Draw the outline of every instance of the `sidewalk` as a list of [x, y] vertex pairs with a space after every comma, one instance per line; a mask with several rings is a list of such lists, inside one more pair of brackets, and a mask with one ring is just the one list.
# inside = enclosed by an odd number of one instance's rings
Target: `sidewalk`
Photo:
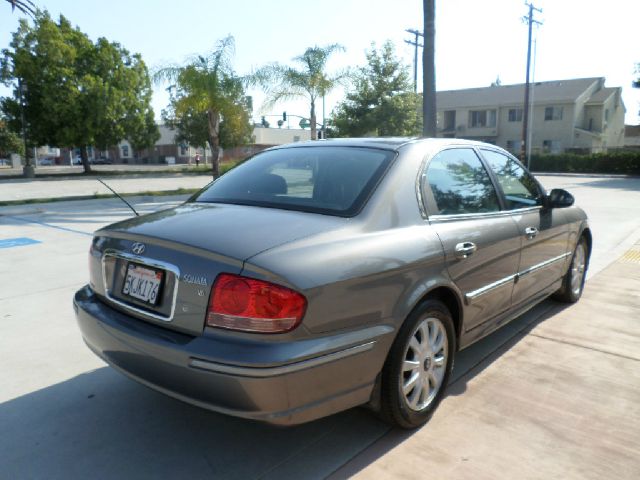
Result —
[[450, 385], [448, 394], [428, 425], [415, 432], [392, 431], [335, 472], [330, 478], [397, 479], [443, 478], [448, 479], [604, 479], [637, 479], [640, 471], [640, 241], [632, 249], [588, 282], [582, 300], [569, 308], [553, 303], [550, 311], [530, 323], [521, 334]]
[[[57, 178], [53, 177], [42, 179], [6, 179], [0, 181], [0, 202], [33, 199], [56, 198], [69, 198], [87, 196], [98, 194], [113, 194], [108, 189], [93, 177], [85, 178]], [[181, 188], [188, 189], [200, 189], [212, 180], [211, 175], [180, 175], [176, 174], [140, 175], [131, 175], [106, 177], [102, 180], [119, 193], [135, 193], [147, 191], [169, 191]]]

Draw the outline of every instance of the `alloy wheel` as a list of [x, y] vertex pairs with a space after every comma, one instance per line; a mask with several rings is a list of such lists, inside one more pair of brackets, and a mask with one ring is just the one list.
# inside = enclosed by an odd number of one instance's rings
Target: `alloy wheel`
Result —
[[402, 373], [400, 377], [400, 388], [407, 406], [413, 411], [421, 411], [428, 407], [441, 389], [446, 370], [448, 353], [448, 343], [446, 329], [441, 320], [437, 318], [429, 317], [419, 323], [411, 336], [404, 353], [402, 368]]
[[570, 287], [573, 294], [577, 296], [580, 292], [583, 284], [583, 278], [585, 273], [586, 259], [585, 249], [583, 243], [579, 242], [576, 248], [571, 266], [571, 278]]

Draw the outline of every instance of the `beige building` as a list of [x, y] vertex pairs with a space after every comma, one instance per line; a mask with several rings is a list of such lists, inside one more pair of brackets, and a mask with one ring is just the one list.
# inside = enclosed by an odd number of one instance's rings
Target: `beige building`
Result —
[[625, 125], [625, 148], [630, 149], [640, 149], [640, 125]]
[[[530, 138], [529, 143], [532, 152], [558, 153], [567, 150], [597, 152], [624, 145], [624, 122], [625, 108], [621, 98], [621, 87], [604, 87], [605, 79], [601, 77], [531, 83]], [[524, 84], [516, 84], [437, 92], [437, 108], [438, 136], [481, 140], [498, 145], [514, 153], [519, 153], [521, 145], [524, 96]]]

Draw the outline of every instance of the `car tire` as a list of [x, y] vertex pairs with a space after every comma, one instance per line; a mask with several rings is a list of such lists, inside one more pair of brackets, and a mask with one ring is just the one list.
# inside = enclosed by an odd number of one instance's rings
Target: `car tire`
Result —
[[569, 268], [562, 281], [562, 286], [558, 291], [554, 293], [553, 298], [564, 303], [574, 303], [579, 300], [583, 292], [589, 260], [589, 250], [585, 237], [581, 237], [576, 245]]
[[395, 426], [407, 429], [412, 429], [420, 426], [427, 422], [437, 407], [443, 396], [451, 373], [456, 347], [456, 337], [451, 314], [442, 302], [435, 300], [427, 300], [413, 311], [402, 326], [392, 346], [382, 371], [381, 386], [381, 415], [385, 421]]

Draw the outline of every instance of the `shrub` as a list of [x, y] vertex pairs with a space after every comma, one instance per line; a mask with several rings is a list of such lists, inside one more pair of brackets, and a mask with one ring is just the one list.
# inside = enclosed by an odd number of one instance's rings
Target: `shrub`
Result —
[[582, 155], [573, 153], [551, 154], [535, 154], [531, 156], [530, 166], [532, 171], [537, 172], [572, 173], [591, 173], [614, 174], [640, 175], [640, 151], [625, 151], [617, 152], [598, 153]]

